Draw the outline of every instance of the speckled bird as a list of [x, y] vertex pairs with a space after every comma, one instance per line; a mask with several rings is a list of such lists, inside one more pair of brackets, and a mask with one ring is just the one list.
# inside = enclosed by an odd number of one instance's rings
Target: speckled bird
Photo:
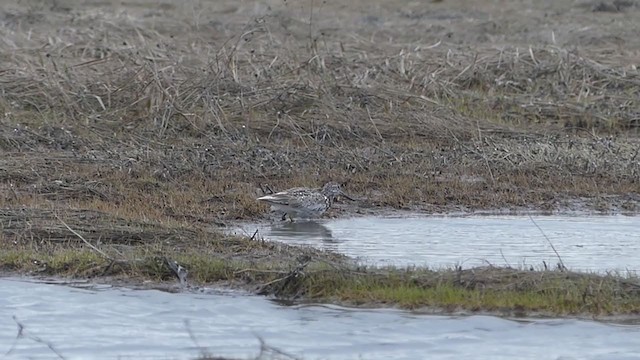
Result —
[[319, 217], [329, 209], [337, 196], [342, 196], [350, 200], [354, 200], [344, 193], [338, 183], [333, 182], [329, 182], [320, 189], [314, 189], [301, 187], [289, 189], [284, 191], [260, 197], [257, 200], [265, 202], [271, 205], [273, 209], [285, 212], [281, 220], [286, 220], [287, 214], [292, 222], [294, 217], [305, 219], [315, 218]]

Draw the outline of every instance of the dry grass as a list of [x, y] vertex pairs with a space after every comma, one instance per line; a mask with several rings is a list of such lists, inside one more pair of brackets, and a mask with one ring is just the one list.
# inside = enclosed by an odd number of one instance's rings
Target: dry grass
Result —
[[[457, 2], [438, 5], [424, 41], [416, 41], [420, 30], [411, 20], [425, 16], [410, 4], [399, 5], [400, 15], [385, 7], [379, 11], [394, 20], [397, 27], [381, 26], [372, 14], [356, 16], [363, 8], [354, 3], [341, 13], [335, 13], [335, 4], [318, 5], [277, 3], [253, 9], [231, 3], [177, 5], [169, 1], [151, 11], [143, 1], [120, 8], [88, 1], [73, 10], [64, 3], [35, 2], [26, 7], [15, 4], [5, 9], [1, 47], [5, 55], [0, 59], [3, 122], [0, 128], [0, 148], [13, 155], [0, 160], [2, 206], [57, 204], [102, 211], [126, 218], [199, 223], [260, 217], [266, 209], [253, 200], [264, 182], [277, 189], [298, 185], [315, 185], [330, 179], [346, 182], [348, 191], [361, 195], [361, 206], [422, 207], [435, 212], [464, 208], [489, 209], [498, 207], [555, 209], [577, 204], [575, 198], [599, 210], [637, 211], [637, 191], [640, 165], [638, 133], [640, 80], [632, 51], [601, 46], [567, 47], [557, 41], [522, 46], [522, 31], [498, 46], [491, 41], [476, 41], [474, 47], [438, 35], [439, 16], [469, 16]], [[362, 22], [356, 27], [341, 22], [348, 13]], [[452, 28], [461, 36], [479, 29]], [[364, 35], [383, 29], [377, 39]], [[570, 31], [553, 36], [569, 40]], [[575, 26], [586, 20], [574, 15]], [[317, 12], [309, 25], [309, 10]], [[486, 4], [486, 11], [499, 11]]]
[[[638, 212], [640, 167], [640, 80], [637, 54], [640, 47], [636, 7], [616, 7], [615, 13], [596, 3], [570, 7], [563, 3], [551, 5], [524, 1], [505, 4], [479, 2], [473, 11], [465, 1], [419, 2], [282, 2], [274, 0], [267, 3], [133, 0], [123, 7], [118, 1], [10, 1], [0, 12], [0, 184], [1, 265], [4, 269], [82, 275], [135, 274], [161, 280], [171, 276], [160, 259], [168, 253], [190, 264], [198, 282], [237, 279], [228, 274], [247, 268], [257, 268], [259, 276], [243, 271], [246, 283], [269, 283], [299, 265], [297, 258], [336, 256], [223, 236], [212, 228], [234, 220], [263, 218], [267, 209], [254, 200], [264, 183], [276, 190], [299, 185], [316, 186], [328, 180], [341, 181], [359, 200], [354, 207], [343, 207], [333, 212], [373, 211], [387, 208], [441, 211], [496, 208], [561, 210], [572, 208]], [[354, 293], [352, 285], [362, 279], [347, 277], [340, 292], [322, 293], [333, 280], [319, 272], [304, 285], [304, 291], [344, 300], [389, 297], [383, 281]], [[120, 259], [118, 271], [105, 257], [92, 251], [64, 223], [94, 245], [109, 244], [108, 256]], [[387, 298], [413, 307], [411, 297], [424, 306], [424, 293], [410, 295], [417, 287], [406, 275], [400, 283], [411, 287], [402, 299]], [[456, 287], [433, 296], [479, 290]], [[296, 288], [281, 287], [283, 294], [297, 294]]]

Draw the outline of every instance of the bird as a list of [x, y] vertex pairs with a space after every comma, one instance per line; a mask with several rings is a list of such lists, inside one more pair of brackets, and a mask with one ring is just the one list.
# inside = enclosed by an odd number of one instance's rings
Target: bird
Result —
[[330, 208], [336, 197], [341, 196], [353, 201], [354, 199], [344, 193], [341, 188], [340, 184], [333, 182], [329, 182], [319, 189], [315, 189], [303, 187], [298, 187], [260, 197], [257, 200], [270, 204], [273, 209], [284, 212], [282, 220], [286, 220], [287, 214], [292, 222], [294, 217], [305, 219], [318, 218]]

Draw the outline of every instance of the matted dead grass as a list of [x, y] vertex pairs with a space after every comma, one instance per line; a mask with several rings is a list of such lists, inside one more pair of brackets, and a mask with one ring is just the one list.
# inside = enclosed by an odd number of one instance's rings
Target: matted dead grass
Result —
[[[505, 33], [500, 45], [487, 39], [473, 43], [440, 37], [438, 42], [415, 41], [421, 26], [428, 30], [425, 40], [431, 40], [447, 13], [455, 20], [451, 29], [462, 35], [479, 29], [460, 27], [467, 18], [483, 24], [487, 13], [498, 10], [486, 5], [485, 13], [471, 14], [456, 2], [434, 8], [430, 17], [407, 4], [398, 4], [399, 14], [387, 7], [377, 9], [398, 27], [388, 27], [353, 3], [339, 14], [335, 4], [271, 4], [250, 9], [247, 4], [211, 3], [180, 5], [169, 2], [152, 9], [143, 1], [125, 6], [87, 1], [78, 6], [42, 3], [8, 6], [3, 14], [0, 107], [4, 115], [0, 132], [0, 146], [8, 155], [0, 165], [5, 206], [43, 203], [70, 203], [80, 208], [97, 209], [133, 219], [150, 218], [160, 221], [209, 222], [260, 217], [266, 208], [254, 201], [262, 183], [276, 189], [339, 180], [362, 199], [360, 207], [424, 208], [430, 210], [513, 208], [561, 209], [579, 199], [600, 210], [636, 211], [639, 170], [638, 103], [640, 84], [635, 50], [599, 46], [569, 47], [556, 40], [571, 35], [558, 29], [553, 41], [523, 46], [521, 37], [527, 32]], [[345, 23], [345, 13], [357, 17], [359, 26]], [[575, 26], [585, 21], [575, 13]], [[414, 28], [416, 18], [428, 22]], [[488, 27], [483, 32], [494, 33], [500, 29]], [[594, 9], [582, 8], [582, 16]]]
[[[544, 281], [522, 284], [540, 274], [517, 270], [493, 270], [471, 286], [474, 275], [457, 271], [434, 273], [419, 268], [420, 282], [396, 270], [381, 280], [374, 271], [363, 275], [351, 267], [345, 274], [340, 256], [243, 238], [226, 237], [214, 229], [232, 221], [265, 218], [268, 209], [254, 200], [266, 185], [275, 190], [296, 186], [317, 186], [328, 180], [340, 181], [359, 201], [333, 210], [329, 216], [395, 208], [430, 211], [513, 209], [562, 210], [574, 208], [634, 213], [640, 205], [640, 87], [637, 7], [595, 2], [544, 4], [526, 1], [499, 3], [453, 0], [429, 3], [406, 1], [303, 2], [169, 1], [58, 1], [8, 2], [0, 12], [0, 224], [5, 269], [82, 276], [132, 275], [161, 280], [173, 277], [162, 261], [166, 253], [188, 263], [196, 281], [203, 283], [230, 280], [263, 285], [262, 292], [294, 298], [303, 293], [318, 299], [336, 298], [357, 304], [368, 298], [409, 306], [452, 305], [478, 293], [493, 307], [553, 308], [560, 313], [587, 311], [598, 313], [633, 310], [617, 294], [622, 290], [636, 305], [638, 293], [617, 277], [604, 279], [610, 284], [591, 302], [592, 287], [603, 277], [563, 278], [570, 275], [544, 272]], [[284, 282], [307, 258], [317, 262], [313, 277]], [[575, 285], [570, 308], [560, 308], [564, 294], [555, 286], [565, 280]], [[504, 290], [520, 301], [509, 305], [492, 296]], [[102, 245], [111, 252], [102, 254], [89, 247]], [[552, 286], [539, 297], [538, 285]], [[447, 287], [434, 286], [445, 275]], [[48, 267], [33, 258], [47, 257]], [[448, 303], [451, 290], [460, 297]], [[397, 285], [411, 287], [404, 293]]]

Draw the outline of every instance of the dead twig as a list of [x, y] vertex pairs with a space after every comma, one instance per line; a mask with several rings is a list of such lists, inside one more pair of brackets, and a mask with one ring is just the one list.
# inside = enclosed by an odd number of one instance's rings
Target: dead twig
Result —
[[57, 213], [56, 212], [55, 216], [61, 223], [63, 225], [72, 233], [82, 240], [85, 244], [105, 258], [111, 261], [115, 261], [115, 260], [98, 248], [96, 247], [88, 241], [80, 234], [74, 230], [65, 222], [59, 217]]
[[294, 356], [275, 347], [266, 344], [266, 342], [259, 336], [257, 336], [260, 343], [260, 352], [256, 359], [265, 359], [267, 355], [275, 355], [279, 356], [278, 358], [282, 357], [286, 359], [301, 360], [302, 358]]
[[[541, 227], [537, 224], [531, 215], [529, 214], [528, 216], [532, 223], [535, 225], [545, 238], [551, 247], [557, 257], [559, 261], [559, 262], [558, 266], [560, 271], [566, 271], [567, 269], [560, 255], [557, 251], [555, 247], [549, 238], [544, 232]], [[547, 269], [547, 266], [545, 262], [545, 269]]]
[[10, 355], [14, 351], [18, 341], [23, 338], [26, 338], [38, 343], [43, 344], [50, 350], [60, 359], [64, 360], [65, 358], [53, 345], [52, 343], [45, 340], [37, 336], [31, 335], [25, 332], [26, 328], [23, 324], [19, 322], [16, 316], [13, 316], [12, 318], [18, 326], [18, 332], [10, 349], [5, 353], [5, 357]]

